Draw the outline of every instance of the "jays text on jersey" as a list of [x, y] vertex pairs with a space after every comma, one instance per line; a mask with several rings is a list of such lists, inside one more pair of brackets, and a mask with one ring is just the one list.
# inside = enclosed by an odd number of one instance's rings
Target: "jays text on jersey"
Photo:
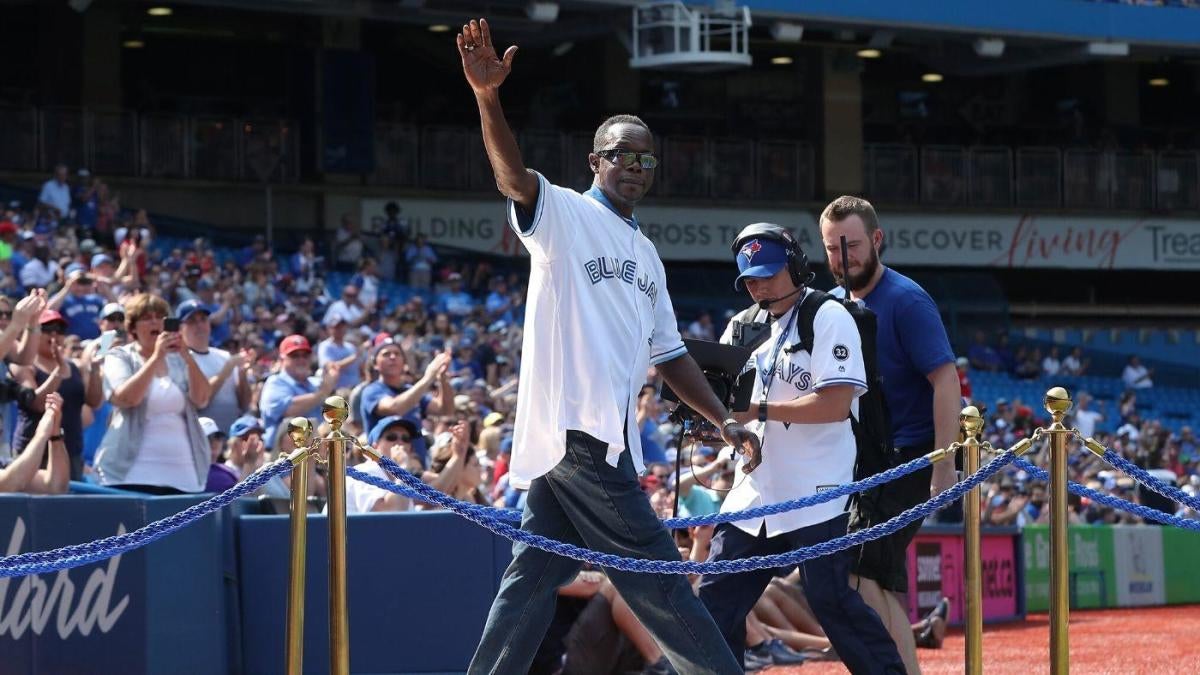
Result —
[[[852, 481], [857, 448], [848, 417], [840, 422], [811, 424], [753, 421], [746, 427], [761, 437], [763, 445], [763, 463], [748, 476], [738, 472], [734, 487], [722, 505], [722, 512], [732, 512], [798, 498]], [[813, 353], [791, 348], [799, 343], [795, 316], [799, 303], [771, 326], [771, 336], [754, 352], [748, 365], [757, 370], [751, 408], [761, 399], [765, 387], [764, 371], [770, 373], [767, 400], [771, 402], [787, 402], [832, 385], [852, 385], [855, 389], [855, 399], [866, 391], [865, 369], [858, 330], [853, 318], [838, 302], [824, 302], [816, 313], [813, 326]], [[847, 497], [816, 506], [761, 518], [734, 522], [735, 527], [755, 536], [765, 523], [767, 537], [774, 536], [826, 521], [839, 515], [846, 509]], [[780, 341], [780, 332], [787, 330], [787, 336]], [[774, 364], [770, 363], [773, 354], [777, 355]], [[804, 299], [813, 291], [806, 289]]]
[[604, 204], [602, 195], [591, 196], [553, 185], [538, 173], [539, 192], [531, 223], [526, 219], [524, 229], [516, 205], [509, 201], [508, 221], [532, 256], [511, 467], [513, 485], [522, 488], [557, 465], [564, 455], [566, 430], [583, 431], [609, 445], [607, 461], [615, 467], [627, 443], [638, 472], [644, 469], [635, 415], [637, 395], [646, 378], [648, 367], [686, 354], [666, 287], [664, 267], [648, 237]]

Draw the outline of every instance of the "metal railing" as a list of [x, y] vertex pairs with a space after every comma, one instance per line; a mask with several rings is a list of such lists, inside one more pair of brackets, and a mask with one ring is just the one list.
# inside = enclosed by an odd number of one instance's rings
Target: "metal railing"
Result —
[[[1200, 154], [1196, 151], [1111, 151], [1046, 147], [1003, 147], [891, 144], [867, 144], [863, 149], [863, 182], [866, 194], [879, 203], [948, 206], [1200, 211]], [[299, 126], [294, 122], [204, 115], [183, 116], [114, 110], [0, 105], [0, 170], [47, 171], [59, 162], [105, 175], [233, 181], [295, 182], [301, 178]], [[802, 140], [669, 136], [657, 140], [660, 161], [655, 193], [668, 197], [754, 201], [807, 201], [817, 197], [817, 157], [812, 146]], [[380, 121], [374, 125], [374, 172], [364, 178], [372, 184], [444, 190], [493, 191], [495, 183], [478, 128], [401, 124]], [[582, 191], [593, 181], [587, 158], [592, 148], [592, 132], [527, 129], [517, 133], [525, 163], [556, 183]]]

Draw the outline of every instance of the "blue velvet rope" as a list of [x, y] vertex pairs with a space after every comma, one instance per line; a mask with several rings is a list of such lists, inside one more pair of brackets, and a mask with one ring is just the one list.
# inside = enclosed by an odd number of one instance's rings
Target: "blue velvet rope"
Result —
[[[1135, 514], [1145, 519], [1149, 519], [1185, 529], [1200, 531], [1200, 521], [1184, 518], [1163, 512], [1141, 505], [1133, 503], [1118, 497], [1094, 490], [1073, 481], [1068, 481], [1069, 492], [1107, 506]], [[1014, 465], [1024, 470], [1034, 479], [1049, 481], [1049, 472], [1019, 457]]]
[[818, 544], [785, 553], [732, 560], [702, 562], [675, 560], [653, 560], [629, 558], [598, 552], [524, 531], [492, 516], [485, 507], [460, 502], [423, 483], [420, 478], [406, 471], [389, 458], [382, 456], [380, 463], [386, 471], [399, 480], [422, 500], [450, 510], [504, 537], [556, 554], [608, 568], [642, 573], [689, 574], [735, 573], [759, 569], [789, 566], [859, 545], [865, 542], [888, 535], [958, 500], [969, 490], [978, 485], [1015, 459], [1015, 453], [1009, 450], [993, 459], [976, 473], [925, 503], [916, 506], [883, 523]]
[[134, 531], [86, 543], [67, 546], [47, 551], [29, 552], [0, 558], [0, 578], [15, 577], [53, 572], [101, 561], [146, 545], [193, 523], [209, 514], [258, 489], [273, 477], [291, 471], [292, 464], [284, 459], [261, 468], [233, 487], [207, 500], [166, 518], [156, 521]]
[[[682, 529], [687, 527], [712, 525], [767, 516], [810, 507], [873, 488], [932, 465], [927, 457], [919, 457], [904, 464], [861, 480], [839, 486], [808, 496], [775, 504], [761, 506], [741, 511], [680, 518], [664, 519], [664, 526], [670, 529]], [[383, 478], [366, 474], [350, 466], [346, 475], [362, 482], [412, 499], [427, 501], [420, 495], [403, 484], [397, 484]], [[454, 500], [460, 507], [473, 509], [477, 512], [498, 521], [520, 523], [521, 514], [513, 510], [480, 505]]]

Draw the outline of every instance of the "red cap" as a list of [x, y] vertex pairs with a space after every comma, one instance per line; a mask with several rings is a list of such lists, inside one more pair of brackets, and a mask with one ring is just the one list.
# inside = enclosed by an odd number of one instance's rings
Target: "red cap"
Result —
[[17, 226], [13, 222], [9, 221], [0, 222], [0, 235], [11, 234], [16, 234], [18, 230]]
[[372, 347], [377, 347], [384, 343], [392, 338], [391, 334], [384, 332], [380, 332], [374, 336]]
[[294, 352], [301, 351], [311, 352], [312, 350], [310, 343], [303, 335], [295, 334], [287, 337], [282, 340], [279, 347], [279, 351], [282, 356], [287, 356]]
[[65, 318], [58, 311], [50, 309], [46, 309], [41, 312], [39, 319], [39, 324], [43, 325], [56, 322], [67, 323]]

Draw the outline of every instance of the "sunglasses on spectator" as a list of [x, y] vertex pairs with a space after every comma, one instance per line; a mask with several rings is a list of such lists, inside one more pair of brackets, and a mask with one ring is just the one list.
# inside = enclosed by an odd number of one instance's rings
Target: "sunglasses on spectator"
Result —
[[657, 165], [658, 161], [656, 156], [650, 152], [638, 152], [616, 149], [598, 151], [597, 155], [611, 162], [616, 165], [626, 169], [632, 168], [636, 165], [640, 165], [642, 169], [654, 169]]
[[13, 314], [11, 310], [0, 310], [0, 319], [5, 319], [3, 320], [11, 319]]
[[104, 317], [103, 316], [104, 320], [113, 321], [118, 321], [116, 322], [124, 321], [124, 314], [120, 313], [114, 313]]
[[398, 442], [402, 442], [406, 443], [411, 442], [411, 438], [408, 434], [388, 433], [383, 436], [384, 440], [394, 443]]
[[66, 326], [58, 322], [54, 323], [44, 324], [42, 327], [42, 333], [50, 335], [62, 335], [66, 333]]

